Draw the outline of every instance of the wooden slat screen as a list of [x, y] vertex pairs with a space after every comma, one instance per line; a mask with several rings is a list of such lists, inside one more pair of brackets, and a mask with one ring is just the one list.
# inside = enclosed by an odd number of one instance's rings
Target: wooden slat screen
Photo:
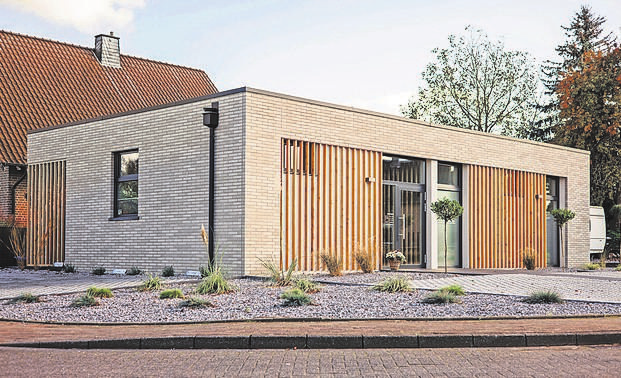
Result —
[[51, 265], [55, 262], [64, 262], [65, 210], [65, 177], [66, 163], [62, 161], [58, 161], [28, 165], [28, 199], [29, 211], [27, 238], [27, 264], [31, 266], [46, 266]]
[[471, 166], [469, 178], [469, 259], [471, 268], [524, 268], [522, 258], [525, 251], [531, 250], [535, 253], [537, 267], [546, 267], [546, 198], [545, 175], [505, 169], [477, 166]]
[[344, 270], [354, 270], [358, 267], [353, 256], [357, 249], [369, 251], [373, 256], [374, 268], [379, 269], [381, 261], [381, 168], [382, 158], [381, 153], [352, 148], [341, 147], [296, 140], [283, 139], [281, 155], [282, 168], [281, 195], [281, 267], [286, 267], [297, 257], [299, 271], [318, 271], [323, 269], [318, 253], [328, 252], [342, 258]]

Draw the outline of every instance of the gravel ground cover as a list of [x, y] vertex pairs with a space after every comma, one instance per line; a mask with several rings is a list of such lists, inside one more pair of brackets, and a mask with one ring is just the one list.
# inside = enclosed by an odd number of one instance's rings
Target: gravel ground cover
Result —
[[459, 276], [455, 274], [412, 272], [399, 272], [395, 273], [386, 271], [381, 271], [371, 274], [367, 274], [358, 272], [345, 274], [339, 277], [334, 277], [327, 274], [320, 274], [309, 276], [309, 278], [319, 282], [321, 282], [350, 285], [372, 285], [379, 281], [395, 275], [399, 275], [404, 276], [411, 280], [423, 280], [430, 279], [454, 277]]
[[[81, 294], [50, 296], [42, 297], [43, 302], [28, 304], [10, 304], [6, 301], [0, 301], [0, 318], [22, 320], [69, 322], [170, 322], [255, 319], [268, 318], [319, 318], [340, 319], [363, 318], [421, 318], [523, 316], [576, 315], [587, 314], [621, 314], [621, 304], [578, 302], [569, 301], [563, 304], [548, 304], [534, 305], [523, 303], [519, 297], [477, 294], [462, 297], [463, 303], [443, 305], [423, 304], [422, 300], [430, 292], [424, 290], [408, 293], [391, 294], [374, 291], [365, 286], [324, 285], [322, 291], [312, 295], [314, 305], [299, 307], [283, 307], [279, 296], [284, 289], [270, 286], [267, 282], [254, 279], [238, 279], [230, 281], [239, 288], [236, 293], [214, 296], [193, 294], [196, 284], [182, 284], [164, 287], [181, 288], [185, 295], [192, 295], [211, 301], [216, 307], [196, 309], [183, 309], [178, 307], [181, 299], [159, 300], [160, 291], [142, 292], [132, 289], [114, 289], [114, 298], [100, 299], [99, 306], [78, 308], [71, 307], [71, 302]], [[388, 275], [375, 275], [377, 281]]]

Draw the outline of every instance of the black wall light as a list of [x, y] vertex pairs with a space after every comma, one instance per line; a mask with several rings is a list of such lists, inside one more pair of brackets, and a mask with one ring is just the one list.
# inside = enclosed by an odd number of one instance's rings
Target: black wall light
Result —
[[209, 210], [208, 221], [208, 234], [209, 236], [208, 245], [209, 260], [212, 267], [215, 262], [214, 240], [215, 238], [214, 228], [215, 184], [215, 130], [219, 124], [219, 102], [213, 102], [210, 108], [203, 108], [203, 125], [208, 126], [210, 130], [209, 159], [209, 202], [208, 206]]

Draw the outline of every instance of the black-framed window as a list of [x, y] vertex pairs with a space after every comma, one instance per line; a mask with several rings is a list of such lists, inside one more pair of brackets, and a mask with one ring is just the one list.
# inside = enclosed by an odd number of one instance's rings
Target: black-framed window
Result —
[[115, 177], [114, 184], [114, 213], [113, 218], [126, 219], [136, 219], [138, 216], [138, 207], [139, 197], [138, 193], [139, 173], [139, 154], [138, 150], [131, 150], [114, 153], [114, 173]]

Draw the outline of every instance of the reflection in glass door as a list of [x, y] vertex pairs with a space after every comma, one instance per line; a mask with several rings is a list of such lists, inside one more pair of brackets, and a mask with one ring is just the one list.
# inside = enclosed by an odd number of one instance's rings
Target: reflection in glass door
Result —
[[423, 193], [407, 190], [401, 190], [401, 218], [401, 227], [400, 231], [401, 250], [406, 258], [406, 264], [419, 266], [423, 264], [422, 241], [422, 215]]

